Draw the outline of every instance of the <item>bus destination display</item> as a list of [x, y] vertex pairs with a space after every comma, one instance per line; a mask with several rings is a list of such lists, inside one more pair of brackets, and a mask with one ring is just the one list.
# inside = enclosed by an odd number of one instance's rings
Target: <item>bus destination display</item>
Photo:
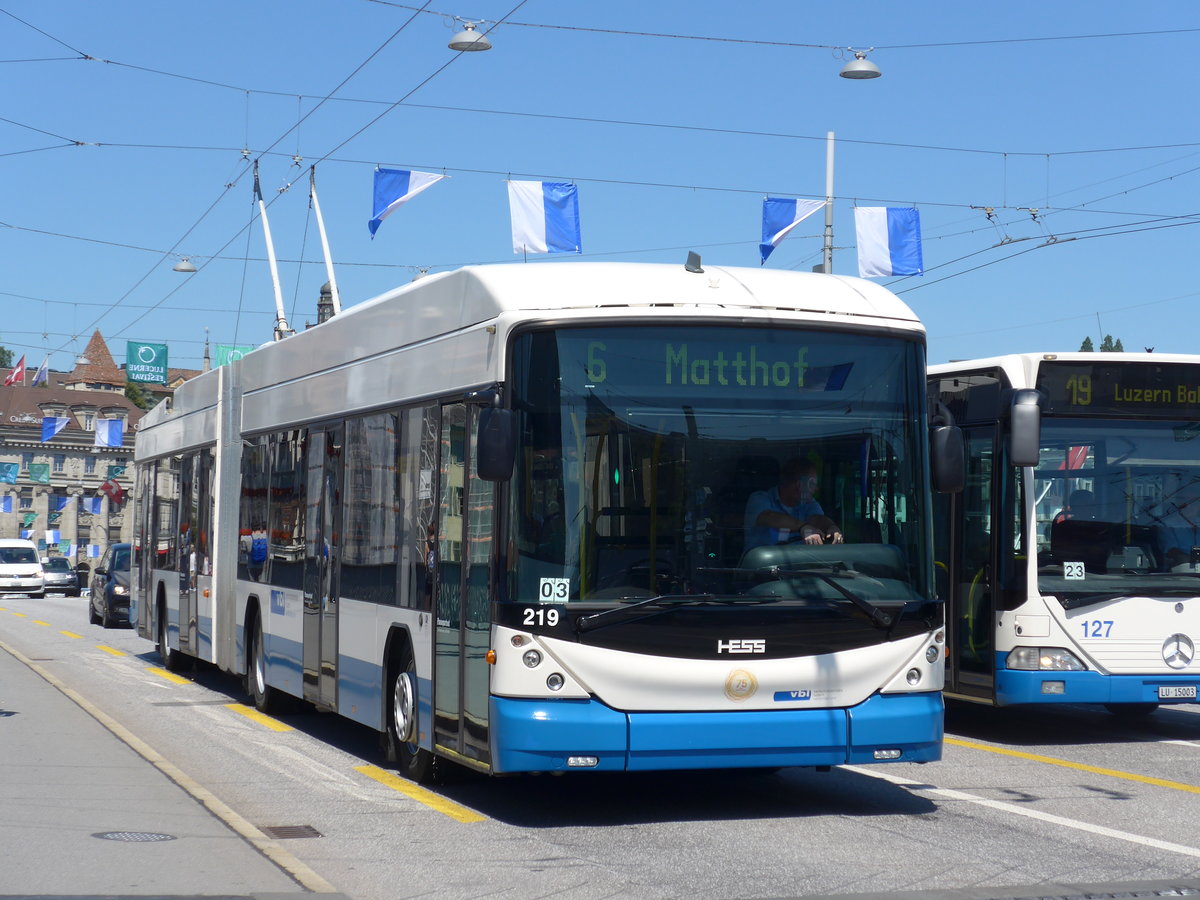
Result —
[[1128, 415], [1168, 418], [1200, 418], [1200, 384], [1195, 367], [1181, 364], [1140, 362], [1043, 362], [1039, 366], [1037, 386], [1045, 395], [1044, 412], [1061, 414]]

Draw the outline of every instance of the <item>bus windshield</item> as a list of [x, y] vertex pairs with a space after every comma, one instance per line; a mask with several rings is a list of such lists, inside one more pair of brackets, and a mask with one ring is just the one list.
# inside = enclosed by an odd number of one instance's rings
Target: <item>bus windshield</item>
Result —
[[[611, 607], [656, 597], [685, 601], [840, 606], [860, 610], [930, 603], [922, 345], [903, 338], [784, 327], [615, 325], [528, 332], [514, 341], [512, 404], [519, 421], [518, 457], [511, 489], [507, 599], [524, 603], [585, 603]], [[746, 517], [751, 494], [778, 489], [780, 473], [798, 458], [806, 463], [816, 485], [813, 498], [839, 528], [845, 543], [816, 546], [795, 540], [799, 534], [773, 533], [765, 546]]]
[[1085, 418], [1057, 419], [1043, 419], [1040, 465], [1035, 472], [1034, 493], [1039, 591], [1060, 597], [1067, 605], [1133, 594], [1153, 596], [1181, 592], [1190, 596], [1200, 590], [1200, 428], [1195, 422], [1179, 420], [1120, 420]]

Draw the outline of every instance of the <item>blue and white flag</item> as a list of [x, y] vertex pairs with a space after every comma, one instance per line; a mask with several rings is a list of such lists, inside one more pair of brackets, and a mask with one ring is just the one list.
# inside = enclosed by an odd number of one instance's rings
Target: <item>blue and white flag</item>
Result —
[[58, 495], [53, 495], [54, 511], [60, 512], [66, 509], [75, 498], [74, 496]]
[[36, 371], [33, 379], [31, 385], [33, 387], [46, 383], [48, 378], [48, 371], [49, 355], [47, 355]]
[[87, 547], [87, 557], [92, 558], [98, 558], [100, 555], [100, 546], [97, 544], [89, 544]]
[[94, 447], [120, 448], [123, 442], [123, 419], [96, 419], [95, 424], [95, 434]]
[[83, 511], [93, 514], [99, 514], [101, 511], [102, 498], [98, 496], [83, 498], [82, 505]]
[[41, 442], [48, 442], [68, 426], [70, 420], [69, 417], [44, 416], [42, 420]]
[[581, 244], [577, 186], [569, 183], [530, 181], [508, 181], [508, 187], [514, 253], [530, 253], [581, 252]]
[[0, 498], [0, 512], [5, 513], [13, 513], [13, 497], [10, 495], [6, 495]]
[[771, 253], [798, 224], [825, 206], [825, 201], [802, 199], [791, 199], [766, 197], [763, 202], [763, 215], [762, 242], [759, 247], [763, 264]]
[[45, 540], [48, 545], [58, 544], [60, 537], [60, 531], [56, 529], [45, 531]]
[[865, 278], [923, 274], [919, 211], [912, 208], [855, 207], [855, 216], [860, 277]]
[[376, 168], [374, 175], [373, 216], [369, 222], [370, 233], [373, 237], [383, 221], [407, 201], [447, 176], [417, 171]]

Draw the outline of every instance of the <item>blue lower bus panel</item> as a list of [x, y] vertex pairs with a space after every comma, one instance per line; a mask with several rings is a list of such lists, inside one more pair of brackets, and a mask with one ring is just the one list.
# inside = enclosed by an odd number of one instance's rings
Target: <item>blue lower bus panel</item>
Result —
[[997, 705], [1050, 703], [1105, 704], [1143, 704], [1196, 703], [1196, 697], [1159, 697], [1159, 688], [1195, 688], [1200, 682], [1200, 675], [1108, 675], [1093, 671], [1043, 671], [1005, 669], [1003, 655], [996, 660], [995, 695]]
[[941, 759], [944, 708], [940, 692], [874, 696], [850, 709], [773, 710], [733, 712], [622, 713], [594, 700], [536, 700], [490, 697], [490, 727], [493, 769], [498, 773], [570, 770], [631, 771], [682, 769], [814, 766], [884, 761], [923, 762]]

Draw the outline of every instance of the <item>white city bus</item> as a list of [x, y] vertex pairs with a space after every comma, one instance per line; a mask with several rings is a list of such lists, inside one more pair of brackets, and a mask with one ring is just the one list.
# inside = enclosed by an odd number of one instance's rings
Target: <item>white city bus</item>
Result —
[[946, 598], [948, 642], [947, 696], [999, 705], [1060, 702], [1104, 704], [1115, 713], [1144, 714], [1165, 703], [1195, 702], [1200, 676], [1193, 649], [1200, 638], [1200, 356], [1106, 352], [1014, 355], [930, 367], [930, 402], [963, 430], [966, 442], [967, 486], [958, 496], [935, 499], [935, 544], [940, 593]]
[[[764, 270], [621, 264], [545, 263], [471, 267], [420, 279], [190, 381], [141, 421], [136, 452], [136, 623], [170, 666], [193, 656], [242, 675], [259, 709], [296, 697], [379, 730], [401, 771], [418, 780], [431, 779], [443, 759], [485, 772], [808, 766], [941, 757], [943, 616], [932, 585], [929, 448], [954, 429], [929, 430], [925, 406], [925, 332], [913, 313], [889, 291], [860, 279]], [[749, 493], [772, 488], [784, 461], [801, 456], [820, 470], [820, 502], [845, 532], [844, 545], [782, 544], [745, 549], [744, 516]], [[951, 440], [939, 478], [951, 485], [956, 461]]]

